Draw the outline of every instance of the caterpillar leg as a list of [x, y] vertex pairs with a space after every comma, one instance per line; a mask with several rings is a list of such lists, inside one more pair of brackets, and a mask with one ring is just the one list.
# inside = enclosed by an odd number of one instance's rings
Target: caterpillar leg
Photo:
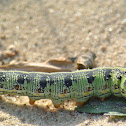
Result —
[[34, 104], [36, 100], [29, 99], [29, 104], [34, 105]]
[[0, 100], [2, 100], [2, 96], [0, 94]]
[[76, 105], [79, 107], [83, 106], [85, 102], [76, 102]]
[[60, 106], [64, 101], [52, 100], [52, 102], [55, 108], [59, 108]]
[[61, 104], [54, 104], [55, 109], [56, 108], [59, 108]]
[[100, 98], [101, 101], [104, 101], [106, 99], [104, 98]]

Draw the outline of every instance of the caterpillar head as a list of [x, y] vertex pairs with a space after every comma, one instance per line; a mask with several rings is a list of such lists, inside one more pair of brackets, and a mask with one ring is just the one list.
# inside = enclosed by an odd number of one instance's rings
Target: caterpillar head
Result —
[[120, 90], [122, 95], [122, 96], [126, 98], [126, 75], [124, 75], [121, 80]]

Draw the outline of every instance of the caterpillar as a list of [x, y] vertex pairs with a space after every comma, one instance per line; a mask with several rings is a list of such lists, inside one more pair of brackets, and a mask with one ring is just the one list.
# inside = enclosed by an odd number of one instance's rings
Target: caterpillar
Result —
[[72, 99], [76, 101], [77, 105], [81, 105], [89, 99], [89, 98], [94, 96], [100, 98], [105, 98], [111, 95], [113, 95], [119, 97], [125, 97], [126, 99], [126, 68], [116, 67], [102, 67], [104, 68], [99, 68], [80, 70], [72, 72], [56, 72], [52, 73], [38, 72], [13, 71], [1, 71], [0, 74], [0, 95], [7, 94], [17, 95], [28, 96], [32, 105], [35, 101], [41, 99], [51, 99], [55, 107], [57, 107], [62, 104], [65, 100]]

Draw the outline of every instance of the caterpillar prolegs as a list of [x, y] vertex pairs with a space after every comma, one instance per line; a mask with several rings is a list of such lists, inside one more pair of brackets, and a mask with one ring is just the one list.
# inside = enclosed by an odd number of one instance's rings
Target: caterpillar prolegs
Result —
[[112, 67], [103, 67], [105, 68], [100, 68], [90, 69], [80, 70], [72, 72], [57, 72], [53, 73], [35, 72], [14, 71], [1, 71], [0, 74], [0, 94], [8, 94], [17, 95], [28, 96], [30, 99], [30, 103], [33, 104], [35, 100], [44, 99], [51, 99], [53, 103], [56, 107], [63, 103], [65, 100], [72, 99], [76, 101], [77, 103], [82, 104], [87, 101], [90, 97], [94, 96], [100, 98], [104, 98], [113, 95], [120, 97], [125, 97], [126, 99], [126, 68]]

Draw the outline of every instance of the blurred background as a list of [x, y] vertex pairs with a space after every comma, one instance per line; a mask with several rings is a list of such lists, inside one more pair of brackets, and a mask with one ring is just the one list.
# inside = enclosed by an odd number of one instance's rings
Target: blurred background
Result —
[[19, 52], [19, 57], [14, 60], [36, 61], [41, 62], [46, 60], [50, 58], [56, 58], [61, 57], [76, 56], [82, 54], [84, 54], [86, 50], [90, 50], [96, 53], [97, 59], [96, 57], [97, 66], [117, 66], [115, 65], [125, 66], [126, 61], [121, 63], [120, 64], [120, 59], [126, 59], [124, 55], [126, 51], [125, 52], [126, 42], [126, 1], [124, 0], [71, 0], [25, 0], [0, 0], [0, 51], [4, 50], [11, 45], [15, 46], [15, 47]]

